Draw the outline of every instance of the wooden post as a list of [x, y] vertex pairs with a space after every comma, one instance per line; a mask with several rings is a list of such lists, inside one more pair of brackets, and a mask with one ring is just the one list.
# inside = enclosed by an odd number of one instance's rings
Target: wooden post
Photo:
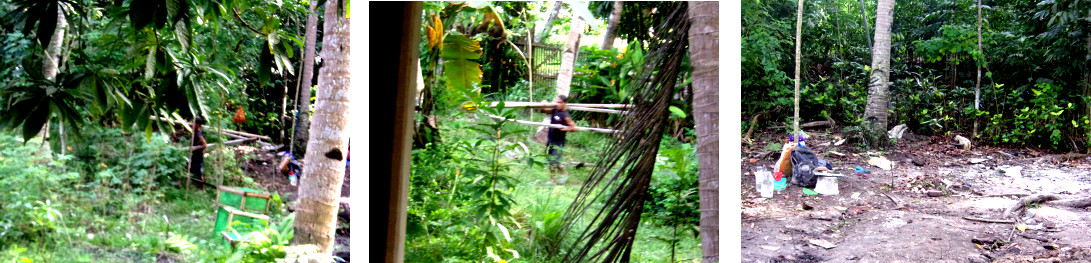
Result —
[[370, 61], [385, 63], [390, 66], [372, 68], [370, 74], [389, 77], [373, 80], [372, 85], [377, 81], [390, 88], [371, 92], [365, 99], [372, 95], [393, 103], [381, 114], [374, 114], [364, 128], [377, 138], [389, 138], [385, 140], [364, 141], [364, 148], [375, 149], [375, 155], [365, 154], [364, 158], [371, 158], [370, 164], [370, 227], [366, 228], [363, 236], [370, 238], [370, 243], [377, 248], [366, 261], [373, 262], [404, 262], [411, 150], [414, 116], [415, 64], [419, 57], [420, 34], [408, 34], [404, 32], [420, 32], [423, 2], [376, 2], [369, 5], [376, 10], [386, 10], [392, 19], [387, 19], [387, 26], [372, 29], [371, 34], [395, 36], [388, 41], [372, 42], [370, 48], [386, 51], [371, 55]]

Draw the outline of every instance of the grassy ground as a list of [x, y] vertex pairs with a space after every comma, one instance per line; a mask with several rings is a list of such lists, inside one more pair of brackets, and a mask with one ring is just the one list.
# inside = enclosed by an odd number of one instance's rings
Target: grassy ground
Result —
[[[185, 156], [151, 156], [178, 152], [162, 136], [137, 143], [129, 149], [117, 148], [124, 158], [117, 158], [100, 143], [93, 145], [97, 154], [80, 157], [81, 149], [68, 149], [71, 155], [61, 156], [53, 154], [37, 138], [25, 143], [9, 134], [0, 134], [0, 191], [8, 192], [0, 198], [4, 212], [0, 214], [0, 262], [225, 262], [234, 253], [213, 230], [216, 214], [213, 202], [216, 193], [210, 188], [189, 191], [171, 184], [179, 171], [160, 167]], [[104, 140], [105, 144], [124, 145], [124, 138], [113, 141]], [[271, 224], [277, 223], [279, 216], [274, 216]], [[41, 190], [22, 192], [22, 188]], [[229, 177], [227, 181], [244, 181]], [[91, 173], [83, 170], [91, 165]], [[283, 215], [275, 210], [272, 214]]]
[[[568, 167], [569, 179], [564, 185], [545, 185], [550, 177], [547, 167], [530, 166], [517, 162], [507, 164], [511, 175], [518, 181], [509, 188], [515, 202], [511, 210], [516, 223], [511, 229], [514, 249], [520, 253], [520, 261], [539, 262], [555, 262], [560, 258], [548, 258], [549, 253], [544, 244], [550, 243], [547, 239], [559, 239], [553, 231], [559, 226], [560, 219], [593, 169]], [[660, 224], [649, 218], [656, 216], [647, 213], [638, 231], [632, 254], [633, 262], [671, 262], [671, 244], [667, 241], [673, 237], [675, 230], [673, 226]], [[598, 162], [602, 149], [610, 140], [605, 134], [590, 132], [568, 133], [563, 162]], [[452, 143], [462, 140], [471, 140], [480, 136], [469, 128], [477, 121], [467, 114], [441, 122], [441, 133], [444, 143]], [[455, 249], [453, 245], [441, 243], [442, 237], [416, 235], [411, 234], [407, 239], [407, 256], [420, 253], [436, 254]], [[675, 262], [697, 262], [700, 258], [700, 239], [690, 231], [678, 231], [679, 241], [675, 246]], [[514, 124], [505, 126], [505, 131], [531, 128], [531, 132], [511, 138], [509, 142], [518, 146], [517, 155], [527, 151], [533, 154], [545, 154], [545, 146], [530, 139], [536, 127]], [[522, 112], [519, 119], [539, 121], [545, 115]], [[436, 257], [425, 259], [407, 257], [407, 262], [438, 260], [452, 261], [450, 257]], [[566, 240], [573, 240], [587, 223], [583, 222], [575, 227]], [[436, 235], [458, 235], [462, 232], [432, 231]], [[568, 249], [569, 242], [561, 242], [560, 252]], [[578, 126], [591, 126], [584, 121], [576, 120]], [[697, 226], [689, 225], [679, 227], [692, 229]], [[427, 171], [435, 171], [430, 166]], [[457, 261], [468, 260], [462, 257]], [[665, 173], [657, 169], [656, 173]]]

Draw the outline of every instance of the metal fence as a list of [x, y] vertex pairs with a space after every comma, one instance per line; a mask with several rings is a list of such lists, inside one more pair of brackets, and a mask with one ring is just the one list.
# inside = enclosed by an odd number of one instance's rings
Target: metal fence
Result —
[[[532, 66], [533, 86], [534, 90], [547, 89], [551, 89], [555, 87], [560, 65], [561, 57], [564, 50], [563, 44], [547, 43], [534, 43], [533, 48], [533, 56], [530, 58]], [[527, 46], [524, 38], [512, 42], [522, 48]]]
[[[543, 90], [553, 90], [556, 85], [562, 57], [564, 50], [564, 43], [534, 43], [533, 55], [531, 59], [533, 78], [533, 87], [536, 91]], [[585, 51], [581, 49], [576, 55], [576, 64], [580, 65], [587, 62]], [[522, 49], [525, 49], [526, 45], [525, 39], [517, 39], [512, 42], [517, 45]]]

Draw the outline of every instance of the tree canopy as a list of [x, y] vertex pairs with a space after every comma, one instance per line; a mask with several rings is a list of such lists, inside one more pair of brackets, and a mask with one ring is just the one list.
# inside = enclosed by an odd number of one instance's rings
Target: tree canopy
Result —
[[[970, 1], [929, 0], [897, 2], [892, 29], [889, 119], [889, 127], [906, 123], [912, 132], [928, 135], [969, 134], [975, 120], [985, 123], [977, 139], [993, 145], [1025, 146], [1066, 151], [1086, 151], [1091, 145], [1091, 99], [1088, 95], [1091, 77], [1086, 71], [1091, 53], [1091, 24], [1078, 17], [1090, 8], [1086, 3], [1053, 1], [982, 1], [981, 52], [977, 46], [977, 3]], [[851, 128], [862, 122], [867, 75], [870, 71], [869, 29], [874, 29], [875, 1], [805, 1], [803, 22], [801, 122], [832, 119]], [[795, 1], [743, 1], [743, 110], [744, 118], [780, 107], [790, 109], [792, 91], [788, 75], [791, 71]], [[979, 64], [982, 68], [980, 109], [974, 110], [976, 69]], [[778, 111], [767, 121], [782, 122], [786, 112]]]

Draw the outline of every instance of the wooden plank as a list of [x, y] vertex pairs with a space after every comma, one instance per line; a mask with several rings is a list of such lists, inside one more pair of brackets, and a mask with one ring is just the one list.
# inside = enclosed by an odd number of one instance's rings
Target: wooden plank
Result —
[[[557, 103], [547, 102], [549, 103], [535, 102], [526, 102], [508, 101], [503, 102], [507, 108], [525, 107], [528, 108], [555, 108], [557, 105]], [[628, 109], [634, 106], [630, 104], [599, 104], [577, 103], [568, 103], [567, 106], [572, 107], [599, 108], [624, 108]], [[495, 107], [497, 102], [494, 102], [481, 106], [486, 107]]]
[[[541, 126], [560, 129], [563, 128], [567, 128], [567, 126], [554, 124], [547, 124], [543, 123], [526, 121], [510, 119], [507, 120], [522, 124], [528, 125]], [[576, 127], [577, 130], [598, 132], [605, 133], [618, 133], [621, 131], [615, 130], [598, 128], [582, 127]], [[504, 117], [492, 115], [488, 115], [495, 119], [505, 119]]]
[[[221, 207], [222, 207], [231, 214], [234, 214], [241, 215], [253, 218], [262, 219], [268, 221], [269, 217], [265, 215], [252, 213], [243, 211], [232, 207], [231, 206], [221, 205]], [[227, 222], [230, 224], [231, 220]]]

